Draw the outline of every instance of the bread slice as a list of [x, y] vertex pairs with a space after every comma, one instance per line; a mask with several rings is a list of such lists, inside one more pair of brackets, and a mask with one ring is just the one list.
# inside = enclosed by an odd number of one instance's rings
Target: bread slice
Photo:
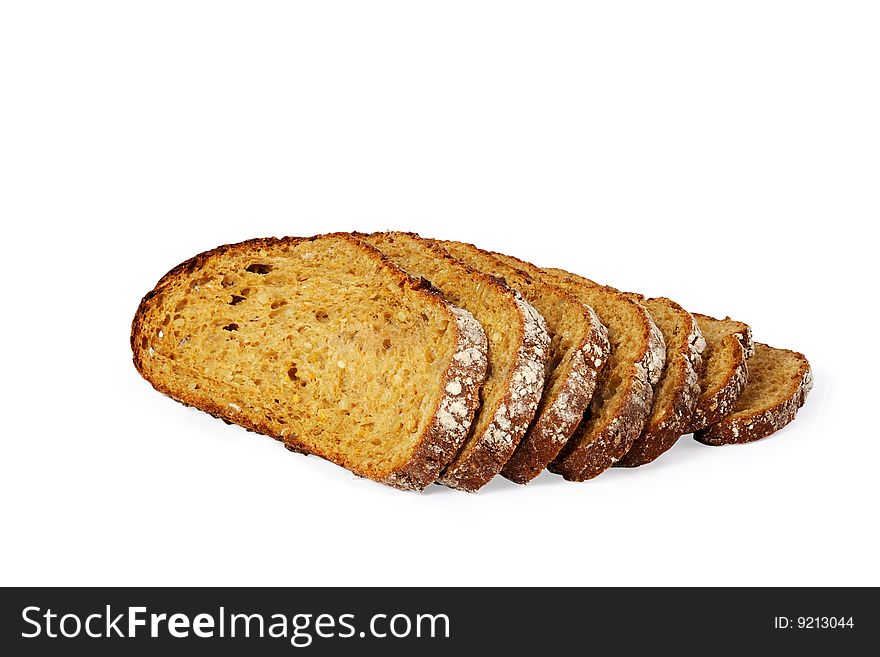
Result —
[[524, 484], [540, 474], [557, 455], [579, 424], [594, 392], [599, 374], [610, 350], [606, 329], [591, 308], [560, 288], [532, 276], [523, 270], [503, 262], [495, 256], [470, 244], [443, 241], [439, 243], [454, 257], [479, 270], [502, 278], [536, 308], [546, 321], [551, 340], [550, 357], [546, 363], [544, 391], [534, 420], [514, 453], [502, 469], [501, 474], [514, 482]]
[[654, 386], [658, 383], [665, 360], [665, 347], [662, 335], [647, 311], [634, 299], [611, 288], [601, 286], [592, 281], [560, 269], [542, 269], [512, 257], [499, 255], [501, 259], [525, 270], [531, 275], [562, 288], [594, 309], [602, 323], [607, 327], [611, 350], [585, 418], [548, 469], [572, 481], [582, 481], [599, 475], [620, 459], [630, 448], [634, 440], [641, 434], [651, 410]]
[[635, 441], [630, 449], [615, 465], [623, 467], [635, 467], [649, 463], [671, 448], [682, 434], [686, 433], [700, 394], [699, 374], [702, 370], [702, 355], [706, 344], [695, 318], [678, 304], [668, 298], [643, 299], [643, 304], [651, 314], [663, 334], [666, 347], [666, 360], [664, 369], [655, 392], [651, 414], [642, 433]]
[[378, 251], [344, 234], [310, 238], [259, 239], [221, 247], [201, 254], [172, 269], [142, 300], [133, 321], [131, 339], [135, 367], [157, 390], [222, 419], [281, 440], [291, 450], [318, 455], [363, 476], [403, 489], [421, 489], [434, 481], [462, 445], [479, 401], [478, 391], [487, 371], [487, 336], [469, 312], [455, 308], [385, 259]]
[[426, 279], [451, 302], [470, 311], [483, 326], [488, 336], [489, 374], [482, 390], [482, 404], [465, 445], [438, 479], [438, 483], [469, 491], [477, 491], [498, 473], [514, 452], [535, 414], [544, 387], [544, 367], [549, 355], [550, 340], [544, 320], [534, 308], [497, 279], [477, 271], [455, 259], [440, 247], [413, 234], [388, 232], [362, 236], [411, 275]]
[[729, 318], [719, 319], [699, 314], [693, 314], [702, 332], [707, 344], [703, 357], [704, 369], [700, 378], [701, 393], [690, 424], [683, 433], [695, 432], [719, 421], [730, 413], [746, 386], [748, 375], [747, 359], [753, 354], [753, 344], [750, 326]]
[[764, 344], [757, 343], [749, 363], [749, 378], [745, 390], [731, 413], [719, 422], [697, 432], [694, 439], [705, 444], [714, 446], [752, 442], [774, 433], [792, 421], [800, 407], [804, 404], [813, 383], [811, 368], [806, 358], [798, 352], [770, 347]]

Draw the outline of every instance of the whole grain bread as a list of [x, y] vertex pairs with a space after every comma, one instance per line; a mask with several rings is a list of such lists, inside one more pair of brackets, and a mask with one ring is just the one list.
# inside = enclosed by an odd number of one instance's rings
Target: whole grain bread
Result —
[[773, 348], [758, 342], [749, 363], [749, 379], [745, 389], [731, 413], [718, 422], [695, 433], [695, 439], [705, 444], [716, 446], [752, 442], [774, 433], [792, 421], [812, 388], [813, 378], [810, 366], [804, 355], [790, 350]]
[[671, 448], [689, 426], [700, 394], [699, 374], [702, 370], [702, 355], [706, 344], [695, 318], [678, 304], [669, 299], [660, 297], [642, 301], [663, 333], [666, 349], [666, 360], [663, 372], [655, 392], [651, 414], [644, 429], [630, 449], [615, 465], [623, 467], [635, 467], [649, 463]]
[[583, 481], [597, 476], [612, 466], [627, 452], [646, 424], [652, 404], [653, 388], [658, 382], [665, 362], [665, 347], [662, 335], [646, 310], [634, 299], [613, 289], [599, 285], [590, 280], [559, 269], [541, 269], [530, 263], [499, 254], [502, 260], [523, 269], [531, 275], [562, 288], [593, 309], [607, 328], [611, 351], [584, 419], [548, 469], [572, 481]]
[[173, 268], [142, 300], [132, 323], [131, 342], [135, 367], [157, 390], [226, 421], [283, 441], [290, 450], [321, 456], [362, 476], [400, 488], [418, 490], [433, 482], [462, 446], [479, 402], [478, 392], [487, 368], [487, 338], [471, 313], [455, 307], [392, 264], [375, 249], [345, 234], [311, 238], [257, 239], [209, 250]]
[[502, 475], [517, 483], [525, 484], [540, 474], [558, 454], [580, 423], [594, 392], [599, 374], [610, 352], [606, 330], [593, 310], [562, 289], [533, 276], [524, 270], [504, 262], [494, 255], [473, 245], [460, 242], [437, 242], [453, 256], [474, 268], [505, 280], [508, 285], [521, 293], [546, 320], [551, 340], [550, 357], [546, 363], [544, 391], [535, 418], [515, 451], [501, 471]]
[[701, 393], [689, 425], [682, 433], [695, 432], [719, 421], [731, 412], [746, 386], [748, 379], [748, 370], [747, 359], [751, 357], [754, 348], [750, 326], [730, 318], [718, 319], [701, 314], [693, 313], [706, 341], [706, 347], [703, 357], [703, 370], [700, 376]]
[[470, 311], [483, 326], [488, 338], [489, 373], [481, 392], [482, 404], [464, 446], [439, 477], [438, 483], [469, 491], [476, 491], [498, 474], [514, 452], [532, 420], [542, 395], [545, 364], [549, 356], [550, 340], [544, 319], [532, 306], [498, 279], [478, 271], [454, 258], [438, 245], [410, 233], [387, 232], [361, 236], [411, 275], [427, 280], [451, 302]]

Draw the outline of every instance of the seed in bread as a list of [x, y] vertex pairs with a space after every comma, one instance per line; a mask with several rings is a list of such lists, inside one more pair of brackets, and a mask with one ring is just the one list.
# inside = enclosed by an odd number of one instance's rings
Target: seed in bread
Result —
[[477, 321], [467, 312], [454, 307], [384, 258], [378, 251], [344, 234], [311, 238], [259, 239], [221, 247], [199, 255], [172, 269], [142, 301], [132, 324], [131, 343], [136, 368], [157, 390], [230, 422], [283, 441], [290, 450], [318, 455], [363, 476], [404, 489], [421, 489], [433, 482], [462, 446], [479, 400], [478, 391], [486, 372], [486, 336]]
[[749, 379], [745, 389], [732, 412], [720, 421], [697, 432], [694, 439], [705, 444], [716, 446], [752, 442], [770, 435], [793, 421], [813, 385], [812, 371], [806, 358], [798, 352], [770, 347], [756, 342], [753, 356], [749, 360]]
[[520, 296], [497, 279], [476, 270], [457, 260], [437, 245], [414, 234], [390, 232], [361, 236], [411, 275], [425, 279], [451, 302], [470, 311], [483, 326], [488, 337], [489, 373], [482, 390], [482, 404], [464, 446], [438, 479], [438, 483], [469, 491], [476, 491], [497, 475], [513, 453], [534, 417], [544, 385], [544, 368], [549, 355], [550, 340], [544, 320], [537, 311]]

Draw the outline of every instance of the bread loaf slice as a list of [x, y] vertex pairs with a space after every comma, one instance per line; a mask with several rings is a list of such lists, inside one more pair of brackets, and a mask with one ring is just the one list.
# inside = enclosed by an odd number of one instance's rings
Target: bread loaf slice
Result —
[[750, 326], [729, 318], [719, 319], [699, 314], [693, 314], [707, 343], [703, 358], [704, 369], [700, 378], [701, 393], [689, 426], [683, 433], [690, 433], [704, 428], [719, 421], [730, 413], [746, 386], [748, 375], [747, 359], [753, 354], [753, 344]]
[[560, 288], [530, 275], [522, 269], [503, 262], [497, 257], [470, 244], [444, 241], [438, 243], [459, 260], [486, 273], [503, 278], [507, 284], [521, 293], [546, 320], [551, 340], [550, 357], [546, 363], [544, 391], [534, 420], [515, 451], [501, 471], [502, 475], [517, 483], [525, 484], [540, 474], [557, 455], [578, 426], [593, 395], [599, 374], [610, 350], [606, 329], [591, 308]]
[[601, 286], [592, 281], [559, 269], [543, 269], [511, 257], [498, 255], [504, 260], [551, 284], [557, 285], [594, 309], [602, 323], [607, 327], [611, 350], [584, 420], [548, 468], [569, 480], [582, 481], [599, 475], [619, 460], [630, 448], [634, 440], [641, 434], [651, 410], [654, 386], [658, 383], [665, 360], [665, 347], [662, 335], [647, 311], [635, 300], [611, 288]]
[[389, 262], [378, 251], [344, 234], [310, 238], [259, 239], [221, 247], [201, 254], [172, 269], [142, 300], [132, 323], [131, 342], [135, 367], [157, 390], [222, 419], [283, 441], [290, 450], [318, 455], [363, 476], [403, 489], [421, 489], [435, 480], [461, 447], [479, 401], [478, 391], [487, 369], [487, 345], [484, 331], [470, 313], [452, 306]]
[[549, 354], [550, 340], [544, 320], [534, 308], [497, 279], [477, 271], [454, 258], [440, 247], [413, 234], [389, 232], [362, 236], [411, 275], [426, 279], [451, 302], [470, 311], [483, 326], [488, 337], [489, 373], [481, 393], [482, 404], [464, 446], [438, 479], [438, 483], [469, 491], [477, 491], [498, 473], [514, 452], [535, 414], [544, 384], [544, 367]]
[[749, 364], [749, 377], [745, 390], [731, 413], [720, 421], [697, 432], [694, 439], [705, 444], [714, 446], [752, 442], [774, 433], [792, 421], [800, 407], [804, 404], [813, 383], [811, 368], [806, 358], [800, 353], [784, 349], [773, 348], [757, 342]]
[[700, 395], [699, 374], [702, 370], [702, 355], [706, 344], [695, 318], [678, 304], [668, 298], [643, 299], [643, 304], [651, 314], [663, 335], [666, 348], [665, 366], [654, 395], [652, 411], [645, 427], [630, 449], [615, 465], [623, 467], [635, 467], [649, 463], [671, 448], [682, 434], [686, 433]]

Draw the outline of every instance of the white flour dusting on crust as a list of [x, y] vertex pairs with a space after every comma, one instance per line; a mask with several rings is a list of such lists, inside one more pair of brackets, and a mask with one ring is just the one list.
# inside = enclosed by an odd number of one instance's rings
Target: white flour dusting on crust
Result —
[[[455, 319], [459, 337], [457, 350], [451, 359], [445, 375], [446, 384], [433, 419], [425, 433], [418, 455], [424, 461], [424, 467], [432, 469], [435, 479], [440, 471], [457, 452], [464, 442], [479, 403], [479, 386], [474, 384], [485, 379], [488, 364], [487, 355], [487, 339], [481, 324], [468, 312], [450, 304], [449, 308]], [[403, 472], [393, 472], [384, 483], [403, 489], [422, 488], [412, 484], [412, 477]]]
[[694, 438], [704, 444], [716, 446], [752, 442], [771, 435], [793, 421], [798, 411], [804, 404], [813, 386], [813, 375], [809, 363], [802, 354], [796, 354], [801, 361], [799, 373], [793, 386], [774, 404], [768, 407], [757, 409], [736, 410], [720, 421], [696, 433]]
[[544, 407], [508, 462], [502, 470], [502, 475], [518, 483], [526, 483], [541, 473], [562, 448], [577, 428], [594, 393], [600, 372], [610, 350], [606, 328], [598, 318], [593, 309], [571, 298], [583, 312], [583, 325], [585, 329], [582, 341], [578, 348], [570, 352], [569, 357], [557, 366], [557, 371], [565, 378], [558, 387], [554, 396], [546, 400]]
[[[667, 299], [657, 299], [646, 302], [649, 311], [657, 304], [662, 312], [673, 316], [677, 330], [673, 332], [667, 345], [666, 366], [659, 383], [655, 386], [653, 407], [645, 427], [630, 449], [616, 465], [634, 467], [651, 462], [669, 449], [683, 433], [692, 417], [700, 394], [699, 377], [703, 352], [706, 344], [695, 318], [677, 304]], [[664, 393], [661, 400], [656, 396], [661, 389]]]
[[544, 383], [544, 366], [549, 354], [550, 339], [543, 317], [515, 291], [509, 290], [512, 294], [522, 320], [523, 340], [508, 375], [507, 393], [497, 406], [487, 427], [481, 436], [472, 437], [457, 459], [437, 481], [443, 485], [472, 492], [477, 490], [497, 474], [508, 460], [529, 426], [541, 397]]

